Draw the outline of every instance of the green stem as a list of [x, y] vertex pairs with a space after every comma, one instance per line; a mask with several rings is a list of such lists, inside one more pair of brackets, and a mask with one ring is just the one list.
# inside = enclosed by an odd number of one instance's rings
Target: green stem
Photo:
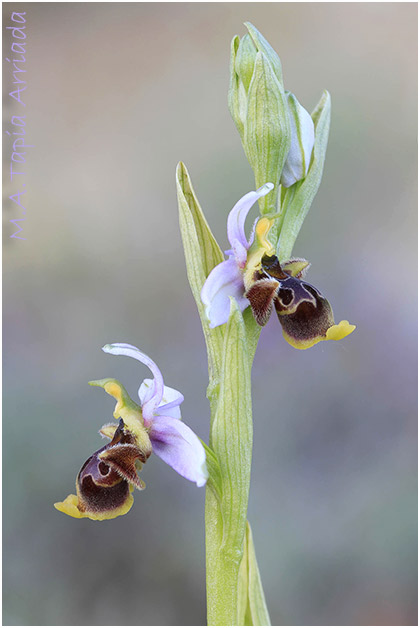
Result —
[[225, 329], [222, 359], [220, 388], [215, 412], [211, 420], [210, 445], [218, 459], [220, 470], [220, 498], [216, 497], [212, 488], [207, 489], [206, 498], [206, 546], [208, 621], [209, 625], [237, 625], [238, 575], [243, 553], [249, 490], [252, 450], [251, 372], [243, 317], [237, 306], [236, 301], [232, 300], [230, 317]]
[[[247, 311], [243, 317], [233, 299], [231, 306], [231, 315], [225, 329], [219, 392], [211, 418], [210, 446], [218, 463], [217, 468], [212, 462], [211, 477], [206, 494], [205, 524], [206, 528], [206, 562], [207, 584], [208, 625], [227, 626], [243, 625], [246, 617], [248, 625], [269, 625], [269, 621], [250, 532], [246, 533], [249, 490], [252, 455], [252, 430], [251, 367], [259, 335], [259, 331], [252, 316]], [[244, 570], [246, 574], [246, 585], [244, 586]]]
[[252, 446], [251, 368], [260, 332], [249, 307], [242, 315], [233, 298], [229, 321], [224, 325], [210, 330], [200, 295], [201, 289], [211, 270], [223, 259], [223, 255], [209, 228], [195, 194], [186, 168], [181, 162], [177, 169], [177, 186], [181, 230], [189, 280], [202, 322], [209, 360], [209, 385], [207, 393], [211, 410], [210, 447], [205, 446], [210, 477], [207, 485], [205, 518], [206, 532], [206, 567], [208, 614], [208, 625], [242, 626], [246, 616], [255, 625], [270, 625], [264, 599], [252, 542], [246, 534], [246, 523], [251, 468]]
[[237, 626], [237, 585], [240, 561], [239, 557], [235, 560], [220, 549], [223, 543], [223, 522], [219, 503], [211, 489], [207, 487], [206, 492], [205, 524], [206, 530], [206, 577], [207, 599], [207, 624], [215, 626]]

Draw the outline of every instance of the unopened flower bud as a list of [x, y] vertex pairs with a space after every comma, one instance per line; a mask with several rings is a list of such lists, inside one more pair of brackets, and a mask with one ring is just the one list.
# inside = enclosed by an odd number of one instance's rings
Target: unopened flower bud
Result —
[[279, 57], [273, 48], [260, 32], [249, 22], [245, 22], [245, 25], [254, 44], [257, 52], [262, 52], [266, 57], [270, 64], [277, 79], [283, 88], [283, 79], [281, 62]]
[[291, 92], [286, 92], [291, 131], [291, 146], [285, 162], [281, 178], [281, 183], [283, 187], [289, 187], [306, 176], [308, 171], [313, 149], [315, 139], [314, 124], [310, 115]]
[[257, 57], [257, 53], [261, 53], [270, 67], [274, 76], [278, 83], [275, 87], [275, 90], [280, 92], [284, 100], [284, 93], [281, 63], [277, 54], [268, 42], [256, 28], [250, 23], [246, 21], [245, 25], [250, 32], [240, 39], [237, 35], [233, 38], [231, 47], [230, 86], [228, 98], [230, 111], [241, 137], [244, 142], [244, 126], [246, 121], [247, 105], [247, 98], [252, 79], [254, 75]]
[[274, 192], [261, 199], [260, 208], [263, 214], [276, 212], [277, 206], [278, 189], [284, 164], [290, 149], [290, 126], [289, 113], [283, 85], [280, 59], [267, 41], [252, 24], [246, 23], [249, 32], [240, 40], [238, 36], [233, 39], [231, 53], [231, 76], [229, 94], [229, 109], [240, 134], [246, 156], [254, 172], [257, 189], [269, 181], [275, 182]]
[[234, 60], [234, 69], [239, 78], [240, 82], [247, 94], [254, 70], [254, 68], [257, 50], [249, 34], [246, 34], [239, 42], [238, 50]]

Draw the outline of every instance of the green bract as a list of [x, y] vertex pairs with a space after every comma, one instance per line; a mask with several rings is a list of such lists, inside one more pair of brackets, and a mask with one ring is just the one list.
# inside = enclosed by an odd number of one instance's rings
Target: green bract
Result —
[[322, 177], [328, 141], [331, 111], [331, 101], [329, 92], [325, 91], [311, 116], [315, 127], [315, 140], [312, 158], [307, 175], [303, 180], [297, 182], [289, 188], [283, 188], [281, 195], [281, 221], [279, 225], [280, 231], [277, 247], [277, 254], [281, 262], [288, 259], [291, 255], [294, 244], [320, 184]]
[[263, 53], [257, 52], [254, 70], [247, 97], [247, 111], [245, 123], [243, 144], [249, 163], [253, 169], [257, 188], [271, 181], [275, 186], [274, 191], [260, 200], [261, 214], [275, 213], [277, 208], [277, 197], [282, 170], [290, 149], [291, 141], [290, 123], [285, 94], [269, 62]]

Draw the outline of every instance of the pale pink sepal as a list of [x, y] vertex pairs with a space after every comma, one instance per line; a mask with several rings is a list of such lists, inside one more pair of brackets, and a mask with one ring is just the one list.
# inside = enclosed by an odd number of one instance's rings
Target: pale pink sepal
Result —
[[204, 448], [201, 442], [191, 429], [181, 421], [174, 420], [172, 417], [158, 416], [154, 419], [149, 435], [153, 449], [156, 454], [183, 477], [194, 482], [200, 487], [204, 485], [208, 478], [208, 473], [206, 465], [206, 456]]
[[233, 257], [216, 266], [209, 275], [201, 291], [201, 299], [206, 308], [206, 315], [209, 321], [211, 329], [227, 322], [230, 311], [230, 296], [235, 296], [241, 312], [249, 305], [249, 301], [244, 296], [244, 286], [242, 273]]
[[151, 371], [154, 377], [153, 385], [144, 398], [142, 404], [142, 409], [143, 417], [146, 422], [152, 418], [163, 397], [164, 385], [162, 374], [156, 364], [147, 355], [143, 353], [137, 348], [129, 344], [123, 343], [114, 343], [103, 346], [103, 351], [115, 355], [123, 355], [134, 358], [147, 366]]

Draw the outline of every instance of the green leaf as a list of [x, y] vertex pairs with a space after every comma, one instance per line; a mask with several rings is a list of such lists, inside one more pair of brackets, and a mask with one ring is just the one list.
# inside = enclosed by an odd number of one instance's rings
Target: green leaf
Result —
[[274, 183], [274, 190], [259, 200], [262, 214], [275, 213], [277, 208], [277, 199], [281, 174], [290, 147], [291, 139], [290, 121], [284, 91], [275, 75], [267, 57], [259, 51], [256, 57], [254, 72], [249, 89], [244, 140], [244, 148], [250, 164], [253, 169], [257, 188], [268, 182]]
[[300, 230], [321, 182], [325, 159], [329, 133], [331, 109], [331, 101], [329, 93], [325, 91], [317, 106], [311, 115], [315, 126], [315, 141], [312, 159], [307, 176], [303, 180], [296, 183], [282, 192], [281, 210], [283, 217], [277, 248], [277, 255], [281, 262], [291, 257], [293, 247]]
[[267, 626], [271, 625], [267, 607], [256, 557], [251, 528], [249, 522], [247, 522], [246, 534], [244, 544], [244, 560], [247, 560], [247, 570], [248, 598], [247, 613], [251, 623], [248, 625], [259, 626]]
[[[192, 260], [193, 264], [202, 266], [204, 273], [206, 277], [215, 266], [224, 260], [224, 256], [206, 220], [194, 191], [188, 171], [183, 163], [179, 162], [176, 172], [177, 193], [180, 206], [180, 218], [185, 219], [189, 223], [188, 217], [190, 216], [193, 221], [193, 227], [189, 224], [190, 230], [185, 233], [184, 224], [181, 225], [181, 230], [182, 236], [192, 237], [195, 234], [197, 238], [198, 249], [192, 250]], [[192, 287], [193, 291], [201, 290], [201, 286], [194, 283]]]
[[223, 343], [223, 327], [218, 327], [210, 330], [200, 295], [202, 287], [208, 275], [215, 266], [224, 260], [224, 256], [213, 235], [202, 211], [192, 186], [188, 171], [181, 161], [176, 168], [176, 182], [178, 199], [180, 227], [186, 261], [187, 273], [192, 292], [195, 299], [200, 316], [208, 352], [210, 386], [209, 384], [210, 398], [215, 396], [220, 379], [221, 357]]

